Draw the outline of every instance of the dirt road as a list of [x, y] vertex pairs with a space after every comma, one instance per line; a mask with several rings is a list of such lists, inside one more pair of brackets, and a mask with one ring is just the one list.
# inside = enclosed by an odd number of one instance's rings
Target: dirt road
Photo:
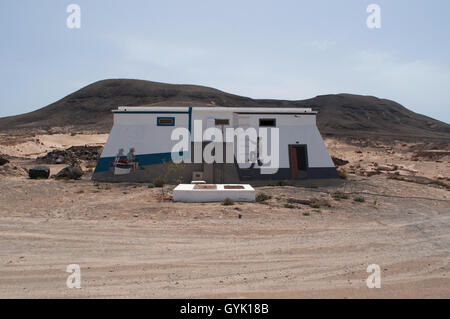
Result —
[[[150, 189], [145, 185], [104, 184], [98, 185], [88, 180], [69, 182], [50, 180], [29, 180], [24, 177], [8, 177], [0, 179], [0, 298], [118, 298], [206, 297], [335, 298], [450, 297], [450, 193], [445, 189], [392, 180], [379, 176], [354, 180], [338, 187], [321, 188], [269, 187], [258, 188], [257, 191], [272, 195], [272, 199], [263, 204], [251, 203], [223, 206], [219, 203], [209, 204], [185, 204], [159, 200], [161, 189]], [[381, 266], [381, 289], [370, 289], [366, 286], [367, 268], [371, 263]], [[81, 289], [68, 289], [66, 266], [77, 263], [81, 268]], [[287, 205], [288, 199], [321, 199], [324, 204], [319, 209], [299, 204]], [[336, 191], [348, 193], [349, 199], [335, 200], [329, 195]], [[364, 197], [365, 202], [353, 201], [356, 196]]]

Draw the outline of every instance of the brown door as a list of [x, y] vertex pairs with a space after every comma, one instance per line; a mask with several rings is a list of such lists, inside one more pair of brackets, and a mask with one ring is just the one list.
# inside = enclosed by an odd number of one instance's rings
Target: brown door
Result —
[[292, 179], [303, 178], [307, 178], [308, 162], [307, 145], [298, 144], [294, 145], [289, 145], [289, 152], [291, 169], [292, 175]]
[[296, 179], [298, 175], [298, 164], [296, 147], [292, 146], [289, 146], [290, 159], [291, 163], [292, 179]]

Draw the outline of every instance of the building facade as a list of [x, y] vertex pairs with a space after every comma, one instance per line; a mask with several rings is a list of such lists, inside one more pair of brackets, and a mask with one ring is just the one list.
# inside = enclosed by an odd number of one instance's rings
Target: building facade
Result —
[[[99, 181], [116, 181], [151, 182], [159, 178], [168, 183], [187, 183], [197, 179], [212, 183], [268, 182], [286, 180], [330, 179], [338, 177], [335, 167], [316, 125], [316, 113], [309, 108], [250, 108], [228, 107], [173, 107], [144, 106], [140, 107], [121, 107], [113, 111], [114, 124], [92, 178]], [[236, 134], [239, 130], [245, 133], [257, 133], [245, 135], [245, 143], [238, 143]], [[184, 147], [180, 152], [180, 131], [190, 135], [184, 139]], [[215, 160], [206, 159], [201, 155], [213, 154]], [[174, 163], [173, 158], [183, 158], [182, 163]]]

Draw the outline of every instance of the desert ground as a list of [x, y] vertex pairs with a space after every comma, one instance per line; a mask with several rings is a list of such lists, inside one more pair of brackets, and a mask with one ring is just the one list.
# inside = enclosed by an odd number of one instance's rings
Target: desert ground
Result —
[[[0, 152], [10, 161], [0, 167], [0, 298], [425, 298], [450, 298], [450, 160], [448, 144], [438, 149], [418, 143], [387, 142], [365, 143], [327, 138], [326, 142], [331, 155], [350, 162], [338, 168], [348, 177], [333, 185], [306, 187], [283, 185], [256, 187], [256, 192], [268, 195], [270, 199], [254, 203], [238, 203], [228, 206], [217, 203], [192, 204], [171, 202], [172, 185], [150, 189], [147, 184], [119, 184], [97, 183], [90, 180], [92, 163], [80, 163], [85, 175], [79, 180], [30, 180], [26, 170], [36, 165], [36, 158], [56, 149], [64, 149], [74, 145], [102, 145], [108, 135], [84, 134], [74, 135], [58, 134], [28, 137], [0, 136]], [[81, 289], [69, 289], [66, 285], [68, 264], [78, 264], [81, 269]], [[367, 266], [377, 264], [381, 269], [381, 288], [367, 288]], [[54, 175], [67, 164], [46, 164]]]

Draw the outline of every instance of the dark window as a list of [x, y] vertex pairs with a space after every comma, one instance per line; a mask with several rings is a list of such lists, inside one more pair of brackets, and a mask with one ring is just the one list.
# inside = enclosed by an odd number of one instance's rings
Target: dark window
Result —
[[158, 117], [157, 120], [157, 126], [174, 126], [175, 124], [175, 118], [173, 117]]
[[262, 127], [276, 127], [276, 119], [259, 119], [259, 126]]
[[216, 126], [221, 125], [229, 125], [229, 119], [215, 119], [215, 124]]

